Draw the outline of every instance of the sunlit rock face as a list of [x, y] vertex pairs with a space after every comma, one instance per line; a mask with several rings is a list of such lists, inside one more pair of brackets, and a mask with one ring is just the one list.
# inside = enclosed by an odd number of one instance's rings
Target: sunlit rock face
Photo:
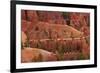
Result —
[[81, 32], [70, 26], [66, 25], [62, 26], [64, 25], [57, 24], [59, 25], [53, 24], [51, 25], [50, 23], [40, 22], [37, 23], [33, 25], [32, 23], [28, 21], [22, 20], [22, 31], [26, 32], [26, 34], [30, 35], [30, 38], [34, 40], [35, 39], [51, 39], [64, 38], [68, 38], [73, 37], [74, 38], [78, 38], [83, 36], [82, 32]]
[[30, 48], [24, 47], [24, 48], [21, 53], [21, 59], [22, 63], [27, 62], [35, 62], [48, 61], [56, 61], [57, 60], [56, 55], [51, 52], [44, 50], [36, 48]]
[[27, 41], [27, 36], [22, 30], [21, 35], [21, 41], [23, 46], [25, 46], [25, 42]]

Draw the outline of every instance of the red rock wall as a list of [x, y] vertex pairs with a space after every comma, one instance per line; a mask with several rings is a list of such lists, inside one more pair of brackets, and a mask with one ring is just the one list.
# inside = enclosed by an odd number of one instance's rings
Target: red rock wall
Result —
[[[90, 28], [89, 23], [90, 25], [89, 18], [89, 14], [87, 13], [70, 13], [67, 15], [62, 14], [64, 13], [58, 12], [41, 11], [26, 10], [22, 10], [21, 13], [21, 17], [22, 21], [21, 19], [22, 32], [23, 32], [27, 35], [28, 41], [29, 46], [28, 47], [35, 48], [37, 48], [45, 50], [49, 52], [51, 52], [56, 55], [57, 55], [57, 59], [58, 58], [60, 53], [62, 54], [63, 52], [63, 59], [61, 60], [70, 60], [75, 59], [75, 60], [79, 58], [82, 52], [82, 56], [83, 54], [85, 58], [83, 59], [89, 59], [89, 57], [88, 57], [90, 53], [89, 45], [87, 43], [85, 39], [81, 39], [84, 37], [86, 37], [90, 35], [89, 26]], [[75, 38], [79, 38], [79, 40], [75, 40]], [[68, 40], [68, 38], [70, 38], [73, 40]], [[23, 47], [27, 47], [28, 46], [25, 46]], [[57, 39], [61, 38], [60, 39], [60, 40]], [[62, 39], [67, 39], [65, 40]], [[65, 17], [66, 16], [68, 17]], [[45, 40], [42, 40], [43, 39]]]
[[90, 34], [90, 17], [89, 19], [90, 15], [89, 13], [70, 13], [70, 18], [71, 26], [77, 29], [78, 30], [83, 32], [85, 36], [89, 36]]

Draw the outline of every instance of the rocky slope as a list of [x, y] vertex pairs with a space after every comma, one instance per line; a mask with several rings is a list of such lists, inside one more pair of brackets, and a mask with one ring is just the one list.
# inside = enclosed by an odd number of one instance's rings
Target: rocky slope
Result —
[[[89, 28], [89, 14], [87, 13], [67, 13], [43, 11], [38, 11], [26, 10], [22, 10], [21, 26], [22, 30], [22, 44], [21, 61], [26, 63], [27, 62], [36, 62], [53, 61], [70, 60], [78, 60], [83, 59], [81, 60], [89, 59], [90, 55], [89, 42], [90, 42], [88, 36], [89, 38], [90, 33]], [[88, 40], [88, 44], [87, 42]]]

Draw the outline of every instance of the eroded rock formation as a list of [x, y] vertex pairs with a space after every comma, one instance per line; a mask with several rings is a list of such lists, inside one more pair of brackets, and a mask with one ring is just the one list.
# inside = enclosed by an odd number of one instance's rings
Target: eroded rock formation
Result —
[[89, 59], [90, 54], [89, 39], [90, 32], [89, 21], [89, 14], [87, 13], [80, 13], [70, 12], [66, 13], [64, 12], [60, 12], [42, 11], [26, 10], [22, 10], [21, 14], [22, 20], [21, 18], [22, 34], [22, 45], [23, 47], [21, 55], [22, 58], [21, 59], [22, 62], [35, 62], [50, 61], [67, 60], [72, 60], [85, 59]]

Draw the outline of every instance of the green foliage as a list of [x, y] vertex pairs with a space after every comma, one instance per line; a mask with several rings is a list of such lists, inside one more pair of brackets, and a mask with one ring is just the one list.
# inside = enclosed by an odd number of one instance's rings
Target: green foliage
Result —
[[57, 52], [58, 50], [59, 60], [63, 60], [63, 56], [64, 52], [61, 45], [60, 47], [59, 45]]
[[70, 52], [70, 48], [69, 48], [66, 46], [62, 45], [58, 45], [56, 52], [57, 50], [57, 54], [58, 60], [64, 60], [64, 53], [69, 52]]
[[21, 44], [21, 49], [25, 48], [24, 47], [22, 41]]
[[[32, 62], [42, 62], [42, 55], [40, 53], [39, 56], [34, 58], [33, 60], [32, 58]], [[33, 53], [33, 55], [34, 55], [34, 54]]]
[[41, 48], [41, 43], [38, 39], [37, 47], [35, 48]]
[[63, 12], [63, 15], [64, 19], [68, 19], [69, 15], [69, 13], [67, 12]]
[[39, 54], [38, 62], [41, 62], [43, 57], [42, 58], [42, 54]]
[[25, 43], [25, 46], [23, 47], [30, 47], [30, 42], [28, 38], [27, 39]]
[[27, 38], [25, 44], [24, 48], [25, 47], [30, 47], [30, 38], [29, 31], [26, 32]]
[[85, 59], [84, 55], [81, 53], [80, 54], [78, 58], [80, 60], [81, 60]]
[[85, 39], [87, 44], [90, 45], [90, 37], [88, 35]]

